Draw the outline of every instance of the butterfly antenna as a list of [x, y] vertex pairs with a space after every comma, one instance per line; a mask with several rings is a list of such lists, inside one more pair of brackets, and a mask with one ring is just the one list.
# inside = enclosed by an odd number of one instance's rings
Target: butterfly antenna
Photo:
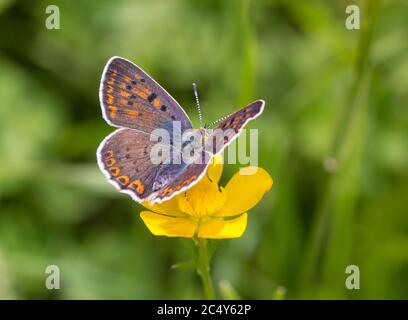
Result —
[[212, 122], [208, 125], [209, 128], [214, 126], [216, 124], [224, 120], [230, 116], [231, 115], [233, 115], [231, 114], [233, 113], [229, 114], [220, 118], [219, 119]]
[[199, 116], [200, 128], [203, 128], [202, 121], [202, 115], [199, 101], [197, 87], [196, 83], [193, 83], [193, 88], [195, 97], [198, 110]]

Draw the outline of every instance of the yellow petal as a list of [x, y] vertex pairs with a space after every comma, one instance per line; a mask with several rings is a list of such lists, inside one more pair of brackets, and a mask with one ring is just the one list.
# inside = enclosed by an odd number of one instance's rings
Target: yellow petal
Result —
[[197, 223], [192, 219], [187, 218], [171, 217], [158, 214], [148, 211], [142, 211], [140, 215], [145, 224], [152, 234], [157, 236], [178, 237], [185, 237], [190, 238], [194, 236], [195, 231], [197, 227]]
[[186, 192], [183, 197], [178, 197], [178, 205], [182, 212], [197, 218], [204, 217], [211, 215], [221, 210], [226, 200], [226, 195], [223, 190], [219, 188], [217, 183], [211, 181], [205, 176], [202, 180]]
[[225, 220], [221, 218], [212, 218], [207, 220], [200, 223], [198, 231], [198, 237], [202, 238], [215, 239], [234, 238], [241, 237], [244, 232], [246, 228], [247, 222], [247, 212], [234, 219]]
[[227, 199], [223, 207], [217, 215], [220, 216], [234, 216], [246, 212], [257, 204], [262, 198], [265, 192], [266, 192], [272, 187], [273, 181], [269, 174], [263, 168], [249, 167], [245, 167], [246, 172], [257, 169], [254, 174], [248, 175], [242, 175], [240, 172], [236, 173], [228, 183], [225, 188], [227, 195]]
[[207, 174], [213, 183], [218, 184], [219, 181], [222, 174], [223, 168], [223, 157], [220, 155], [216, 155], [218, 156], [213, 157], [212, 162], [213, 163], [209, 164]]
[[[180, 201], [183, 201], [184, 193], [182, 193], [162, 203], [156, 203], [152, 205], [147, 201], [141, 203], [144, 207], [151, 211], [162, 214], [170, 215], [178, 217], [183, 217], [187, 215], [180, 209], [179, 205]], [[201, 189], [205, 186], [207, 189], [209, 185], [217, 185], [220, 178], [222, 174], [223, 166], [223, 160], [222, 156], [218, 155], [212, 159], [212, 163], [209, 164], [207, 173], [199, 183], [191, 188], [190, 191], [198, 188]], [[194, 211], [190, 210], [186, 212]], [[208, 176], [210, 179], [209, 181]]]
[[141, 203], [144, 207], [151, 211], [162, 214], [181, 217], [186, 216], [180, 209], [178, 205], [178, 201], [177, 198], [181, 195], [178, 195], [162, 203], [156, 203], [152, 205], [147, 201]]

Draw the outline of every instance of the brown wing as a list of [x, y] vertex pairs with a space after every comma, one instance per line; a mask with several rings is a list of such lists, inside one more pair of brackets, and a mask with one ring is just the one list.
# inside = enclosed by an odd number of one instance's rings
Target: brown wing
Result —
[[165, 185], [157, 192], [156, 192], [148, 199], [152, 203], [165, 201], [182, 192], [190, 188], [199, 181], [200, 181], [206, 171], [207, 167], [211, 160], [213, 156], [212, 154], [203, 151], [202, 157], [200, 163], [191, 163], [184, 167], [182, 171], [175, 177]]
[[[203, 152], [202, 163], [198, 164], [155, 164], [151, 159], [151, 152], [156, 143], [150, 141], [150, 135], [133, 129], [122, 128], [117, 130], [103, 140], [98, 149], [97, 154], [99, 167], [111, 183], [121, 192], [131, 195], [133, 199], [139, 202], [148, 200], [152, 203], [161, 202], [168, 199], [185, 190], [198, 181], [205, 172], [206, 168], [213, 155]], [[158, 175], [163, 175], [163, 179], [159, 179]], [[157, 185], [163, 180], [163, 184]]]
[[97, 153], [98, 163], [100, 168], [111, 183], [121, 192], [129, 194], [137, 201], [143, 200], [151, 194], [154, 181], [160, 165], [156, 165], [150, 161], [150, 151], [154, 144], [150, 140], [149, 134], [135, 130], [122, 128], [117, 130], [103, 140], [98, 149]]
[[108, 62], [103, 72], [100, 87], [100, 102], [104, 118], [110, 125], [136, 129], [148, 133], [157, 128], [162, 128], [171, 130], [173, 121], [180, 121], [182, 131], [192, 128], [191, 122], [185, 112], [175, 100], [158, 84], [148, 75], [134, 64], [129, 61], [119, 57], [113, 57]]
[[221, 152], [226, 146], [238, 136], [240, 132], [250, 120], [254, 119], [259, 116], [262, 112], [264, 107], [265, 102], [262, 100], [257, 100], [225, 118], [212, 132], [209, 136], [206, 141], [206, 150], [213, 154], [217, 154]]

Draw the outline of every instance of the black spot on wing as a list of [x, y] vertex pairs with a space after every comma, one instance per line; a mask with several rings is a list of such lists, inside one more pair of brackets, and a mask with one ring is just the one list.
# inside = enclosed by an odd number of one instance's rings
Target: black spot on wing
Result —
[[148, 101], [151, 102], [156, 99], [157, 95], [155, 93], [151, 93], [148, 97]]

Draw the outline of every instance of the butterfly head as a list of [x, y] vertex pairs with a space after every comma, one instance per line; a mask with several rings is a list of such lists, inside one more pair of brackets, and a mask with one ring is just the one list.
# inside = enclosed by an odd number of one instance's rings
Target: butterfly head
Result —
[[202, 128], [198, 129], [194, 129], [196, 130], [200, 133], [199, 134], [200, 139], [196, 139], [194, 147], [197, 149], [201, 149], [204, 148], [206, 142], [209, 137], [210, 133], [208, 129], [206, 128]]

